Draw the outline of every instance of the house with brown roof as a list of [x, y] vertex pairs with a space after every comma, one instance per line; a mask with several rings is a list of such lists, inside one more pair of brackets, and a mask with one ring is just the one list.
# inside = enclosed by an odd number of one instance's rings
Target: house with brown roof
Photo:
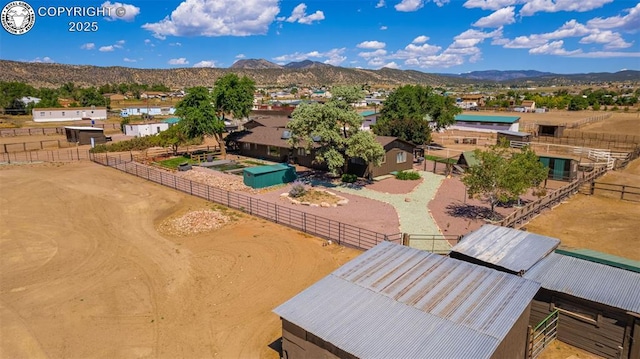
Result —
[[524, 112], [535, 112], [536, 107], [535, 105], [535, 101], [531, 100], [523, 100], [521, 106], [524, 110]]
[[246, 129], [249, 130], [259, 126], [275, 128], [286, 128], [287, 123], [290, 121], [290, 118], [285, 116], [262, 116], [251, 119], [242, 126]]

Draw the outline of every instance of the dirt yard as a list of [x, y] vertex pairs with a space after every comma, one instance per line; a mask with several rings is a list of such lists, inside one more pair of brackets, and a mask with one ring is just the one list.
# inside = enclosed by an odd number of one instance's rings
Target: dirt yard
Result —
[[323, 246], [323, 241], [271, 223], [219, 208], [232, 221], [218, 230], [182, 237], [161, 233], [162, 224], [191, 212], [215, 208], [212, 204], [114, 170], [89, 163], [0, 166], [0, 323], [0, 358], [41, 358], [134, 357], [192, 358], [215, 357], [278, 358], [277, 352], [269, 346], [281, 336], [280, 320], [271, 310], [360, 253], [334, 245]]

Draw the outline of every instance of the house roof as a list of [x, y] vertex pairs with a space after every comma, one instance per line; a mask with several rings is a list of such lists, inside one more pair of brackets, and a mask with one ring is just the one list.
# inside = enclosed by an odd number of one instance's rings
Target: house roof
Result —
[[291, 147], [287, 140], [282, 138], [285, 128], [276, 128], [259, 126], [252, 129], [241, 132], [235, 134], [236, 141], [242, 143], [256, 143], [256, 144], [273, 146], [287, 148]]
[[105, 130], [103, 128], [99, 128], [86, 126], [66, 126], [63, 128], [67, 129], [80, 130], [97, 131], [101, 131]]
[[637, 261], [617, 256], [588, 249], [568, 249], [565, 248], [561, 249], [556, 249], [556, 253], [574, 257], [590, 261], [615, 267], [640, 273], [640, 261]]
[[515, 229], [487, 224], [463, 237], [462, 241], [452, 248], [452, 252], [458, 253], [517, 273], [525, 272], [559, 246], [561, 240]]
[[163, 123], [174, 124], [178, 123], [180, 120], [181, 119], [177, 117], [173, 117], [162, 121]]
[[375, 136], [375, 140], [384, 147], [394, 142], [395, 141], [399, 141], [408, 145], [412, 147], [416, 146], [409, 142], [396, 137], [390, 136]]
[[290, 118], [281, 116], [266, 116], [262, 117], [252, 118], [249, 122], [254, 122], [263, 126], [268, 127], [279, 127], [284, 128], [290, 120]]
[[378, 114], [376, 113], [378, 112], [371, 110], [367, 111], [364, 111], [359, 113], [362, 117], [366, 117], [374, 115]]
[[499, 116], [477, 115], [473, 115], [461, 114], [455, 116], [455, 120], [459, 122], [469, 122], [492, 123], [507, 123], [511, 124], [516, 122], [521, 118], [517, 116]]
[[543, 288], [554, 291], [568, 294], [576, 297], [633, 312], [640, 314], [640, 273], [635, 272], [556, 253], [551, 253], [525, 273], [523, 277], [540, 283]]
[[526, 100], [522, 101], [522, 106], [527, 107], [529, 107], [535, 104], [535, 101], [529, 100]]
[[33, 111], [73, 111], [94, 110], [105, 110], [106, 112], [106, 107], [98, 107], [96, 106], [95, 108], [89, 107], [65, 107], [45, 108], [33, 108]]
[[292, 167], [288, 165], [283, 163], [278, 164], [262, 166], [258, 166], [246, 168], [245, 167], [244, 171], [255, 175], [260, 174], [275, 172], [286, 170]]
[[476, 158], [475, 153], [474, 151], [465, 151], [459, 156], [464, 157], [464, 158], [466, 162], [467, 166], [472, 167], [470, 166], [480, 165], [480, 161]]
[[426, 357], [443, 358], [458, 357], [489, 358], [527, 307], [539, 288], [538, 284], [514, 275], [389, 242], [382, 242], [346, 264], [274, 310], [277, 315], [357, 357], [386, 357], [409, 358]]

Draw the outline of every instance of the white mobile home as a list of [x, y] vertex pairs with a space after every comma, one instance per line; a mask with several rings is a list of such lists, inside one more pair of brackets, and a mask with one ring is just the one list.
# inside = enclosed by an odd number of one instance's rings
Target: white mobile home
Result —
[[32, 113], [34, 122], [47, 122], [70, 121], [79, 121], [84, 119], [97, 120], [107, 120], [107, 111], [106, 107], [70, 107], [68, 108], [33, 108]]
[[152, 123], [150, 124], [143, 124], [125, 125], [125, 135], [129, 136], [142, 137], [153, 135], [157, 134], [169, 128], [169, 123]]

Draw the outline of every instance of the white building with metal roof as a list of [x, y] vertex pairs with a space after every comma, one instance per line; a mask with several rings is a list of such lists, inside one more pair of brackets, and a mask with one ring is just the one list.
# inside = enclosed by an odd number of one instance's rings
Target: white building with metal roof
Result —
[[530, 302], [539, 288], [539, 284], [521, 277], [458, 260], [387, 242], [382, 242], [335, 271], [274, 310], [281, 317], [283, 325], [283, 355], [287, 358], [315, 357], [336, 358], [521, 358], [525, 355]]

